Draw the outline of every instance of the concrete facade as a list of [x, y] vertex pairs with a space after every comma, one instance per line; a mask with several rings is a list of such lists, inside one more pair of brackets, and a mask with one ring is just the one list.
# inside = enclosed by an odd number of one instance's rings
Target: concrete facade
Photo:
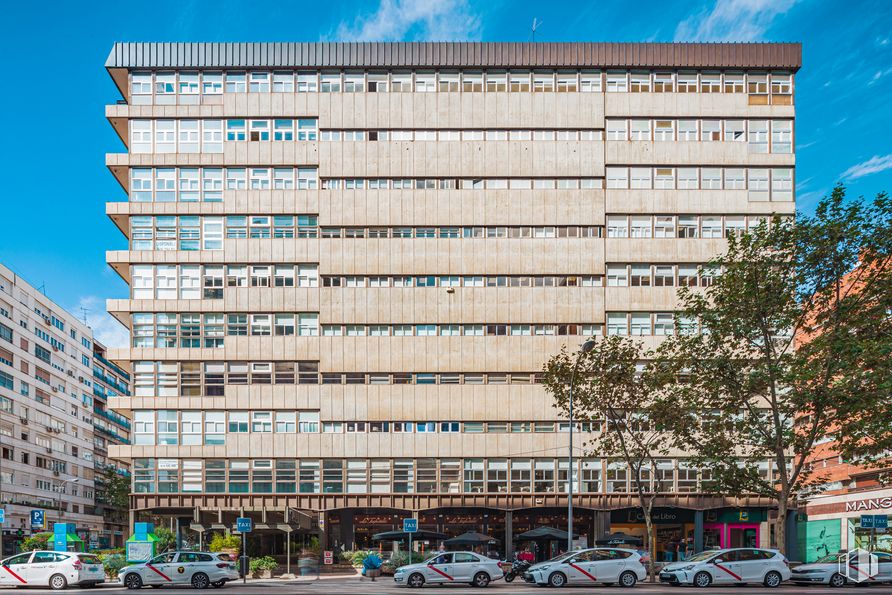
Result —
[[[109, 447], [109, 455], [134, 461], [134, 510], [173, 516], [200, 529], [228, 527], [237, 513], [254, 514], [264, 525], [319, 531], [326, 543], [347, 547], [366, 545], [371, 532], [394, 527], [403, 516], [419, 516], [422, 528], [489, 530], [507, 544], [527, 525], [559, 523], [567, 486], [567, 429], [535, 376], [549, 356], [594, 335], [635, 334], [655, 346], [671, 325], [678, 284], [708, 284], [708, 274], [696, 270], [724, 248], [725, 237], [772, 215], [794, 215], [794, 84], [798, 44], [723, 44], [721, 49], [685, 44], [671, 60], [650, 44], [633, 44], [637, 62], [581, 43], [554, 55], [534, 44], [528, 54], [486, 44], [476, 62], [470, 45], [453, 44], [429, 64], [362, 62], [362, 50], [343, 43], [343, 61], [255, 63], [241, 62], [235, 44], [199, 44], [178, 59], [173, 44], [118, 44], [106, 64], [124, 99], [105, 111], [126, 149], [105, 158], [130, 200], [108, 203], [107, 213], [130, 241], [130, 250], [108, 252], [108, 263], [132, 286], [129, 298], [109, 300], [108, 310], [133, 331], [132, 347], [108, 352], [133, 374], [133, 395], [109, 398], [109, 405], [133, 418], [133, 444]], [[574, 472], [583, 532], [589, 541], [611, 526], [610, 514], [633, 506], [626, 472], [614, 463], [586, 452]], [[665, 463], [675, 486], [658, 504], [692, 511], [656, 537], [665, 550], [703, 530], [704, 511], [764, 506], [759, 498], [729, 499], [704, 494], [698, 477], [679, 452]], [[759, 520], [745, 542], [757, 545], [768, 537]], [[264, 52], [292, 51], [261, 44]], [[492, 63], [510, 54], [520, 61]]]

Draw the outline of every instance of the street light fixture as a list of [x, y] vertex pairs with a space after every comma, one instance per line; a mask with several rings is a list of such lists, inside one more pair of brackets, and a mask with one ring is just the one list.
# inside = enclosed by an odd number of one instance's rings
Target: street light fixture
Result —
[[572, 551], [573, 545], [573, 485], [574, 481], [573, 466], [573, 431], [574, 427], [573, 416], [573, 388], [577, 371], [582, 355], [588, 353], [595, 347], [595, 343], [594, 339], [589, 339], [582, 344], [576, 358], [570, 380], [569, 389], [569, 441], [568, 464], [568, 523], [567, 552]]
[[[61, 502], [62, 502], [60, 498], [54, 497], [54, 501], [57, 513], [61, 522], [63, 515], [61, 508]], [[75, 484], [79, 482], [81, 478], [80, 477], [70, 478], [71, 479], [62, 480], [59, 484], [60, 488], [64, 487], [66, 484], [70, 483]]]

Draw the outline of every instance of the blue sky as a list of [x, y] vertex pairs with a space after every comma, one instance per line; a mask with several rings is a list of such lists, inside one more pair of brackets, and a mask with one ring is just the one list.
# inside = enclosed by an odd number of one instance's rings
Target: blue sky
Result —
[[385, 0], [325, 2], [160, 0], [137, 2], [13, 2], [4, 9], [6, 27], [0, 41], [4, 71], [13, 81], [0, 96], [6, 140], [0, 147], [3, 181], [0, 229], [0, 260], [75, 314], [86, 308], [88, 320], [100, 338], [113, 346], [127, 341], [124, 329], [104, 314], [104, 298], [126, 296], [126, 285], [104, 264], [104, 250], [126, 248], [126, 241], [104, 214], [104, 202], [126, 199], [104, 164], [104, 154], [124, 149], [104, 117], [104, 106], [120, 98], [103, 65], [114, 41], [248, 41], [437, 40], [528, 41], [533, 17], [543, 23], [536, 33], [536, 41], [801, 41], [804, 45], [804, 66], [797, 79], [797, 179], [799, 208], [806, 213], [841, 179], [849, 185], [851, 195], [869, 195], [892, 188], [892, 4], [887, 0], [826, 1], [820, 0], [642, 0], [638, 1], [424, 0]]

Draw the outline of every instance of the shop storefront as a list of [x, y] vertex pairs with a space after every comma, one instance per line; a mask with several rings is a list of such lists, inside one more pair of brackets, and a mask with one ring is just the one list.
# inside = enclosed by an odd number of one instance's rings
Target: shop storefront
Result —
[[892, 552], [892, 534], [888, 528], [889, 522], [892, 518], [892, 488], [852, 494], [822, 496], [813, 498], [806, 505], [804, 516], [801, 520], [798, 533], [800, 537], [800, 551], [804, 551], [810, 556], [812, 552], [825, 551], [833, 552], [833, 548], [850, 550], [856, 548], [886, 551]]
[[766, 519], [766, 511], [758, 509], [719, 509], [706, 511], [704, 515], [703, 538], [703, 546], [705, 550], [712, 549], [750, 547], [759, 547], [761, 543], [761, 525]]
[[[694, 520], [695, 514], [694, 510], [666, 508], [654, 508], [653, 515], [654, 534], [652, 541], [653, 545], [652, 549], [654, 560], [660, 562], [672, 562], [685, 559], [694, 553], [694, 533], [695, 529]], [[620, 532], [639, 537], [645, 540], [646, 526], [642, 509], [622, 509], [611, 512], [611, 531]]]

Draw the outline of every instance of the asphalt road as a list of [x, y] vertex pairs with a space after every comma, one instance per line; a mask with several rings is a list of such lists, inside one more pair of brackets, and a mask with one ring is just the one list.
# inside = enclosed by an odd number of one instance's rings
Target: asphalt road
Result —
[[[697, 589], [690, 587], [674, 587], [657, 584], [640, 584], [628, 590], [615, 586], [588, 586], [566, 587], [560, 592], [573, 593], [611, 592], [617, 595], [624, 593], [631, 595], [731, 595], [737, 593], [748, 595], [762, 594], [785, 595], [876, 595], [892, 593], [892, 585], [877, 585], [870, 587], [847, 586], [840, 589], [816, 586], [800, 586], [785, 584], [778, 589], [769, 589], [759, 586], [728, 586]], [[325, 578], [321, 580], [273, 581], [249, 581], [245, 586], [241, 582], [229, 584], [221, 589], [208, 589], [206, 594], [258, 594], [271, 591], [290, 595], [319, 594], [331, 595], [345, 593], [358, 595], [407, 594], [408, 588], [395, 586], [391, 577], [385, 577], [372, 582], [351, 576]], [[419, 592], [465, 595], [486, 593], [494, 595], [508, 595], [550, 592], [556, 591], [516, 581], [510, 584], [498, 580], [485, 589], [477, 589], [462, 585], [427, 586]], [[129, 593], [126, 589], [117, 585], [107, 585], [91, 589], [72, 589], [72, 593]], [[186, 594], [195, 595], [195, 589], [164, 587], [160, 589], [143, 588], [142, 593], [157, 593], [165, 595]], [[47, 594], [59, 592], [43, 589], [27, 589], [29, 595]], [[0, 592], [7, 591], [0, 587]]]

